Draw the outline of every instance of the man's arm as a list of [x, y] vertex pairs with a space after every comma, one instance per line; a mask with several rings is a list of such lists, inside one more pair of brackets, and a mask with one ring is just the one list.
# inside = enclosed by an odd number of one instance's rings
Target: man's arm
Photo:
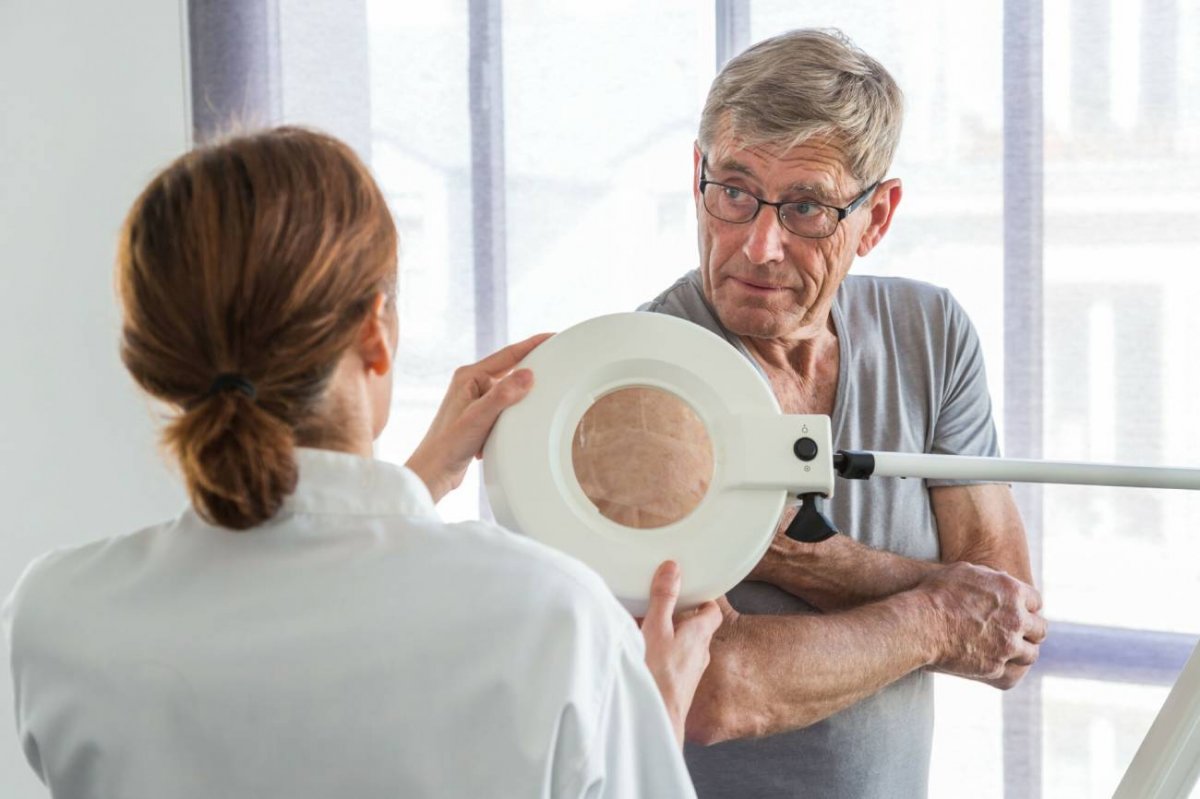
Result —
[[931, 504], [937, 522], [942, 564], [964, 561], [987, 566], [1010, 574], [1028, 584], [1033, 583], [1025, 530], [1009, 486], [1004, 484], [982, 484], [976, 485], [933, 487], [929, 489]]
[[926, 666], [1003, 686], [1015, 666], [1028, 666], [1037, 659], [1037, 644], [1045, 636], [1045, 622], [1036, 613], [1041, 597], [1027, 584], [992, 569], [961, 563], [943, 568], [913, 588], [878, 602], [831, 614], [777, 616], [741, 615], [726, 605], [726, 619], [711, 645], [711, 662], [701, 682], [687, 720], [687, 737], [705, 745], [734, 738], [764, 736], [801, 728], [822, 719], [870, 695], [916, 669]]
[[[935, 641], [922, 617], [933, 617], [933, 607], [914, 592], [835, 615], [775, 616], [739, 614], [724, 602], [725, 621], [710, 644], [710, 663], [697, 690], [686, 724], [686, 739], [706, 745], [736, 738], [759, 737], [808, 726], [866, 697], [907, 674], [934, 661]], [[902, 630], [916, 634], [897, 634]]]
[[940, 540], [941, 564], [927, 562], [868, 547], [840, 534], [820, 543], [798, 542], [783, 535], [790, 517], [781, 525], [769, 549], [748, 579], [768, 582], [803, 599], [822, 611], [842, 610], [875, 601], [912, 588], [946, 564], [964, 561], [1004, 571], [1031, 585], [1032, 580], [1024, 529], [1009, 486], [1000, 484], [932, 487], [929, 491]]
[[787, 537], [784, 532], [790, 520], [790, 513], [780, 527], [766, 553], [746, 579], [770, 583], [804, 600], [816, 608], [825, 612], [845, 610], [883, 599], [913, 588], [924, 578], [940, 568], [939, 564], [917, 560], [863, 545], [841, 533], [818, 543], [800, 542]]
[[[1032, 586], [1033, 581], [1025, 530], [1009, 486], [1002, 484], [983, 484], [979, 485], [934, 487], [930, 489], [931, 503], [937, 520], [942, 563], [961, 561], [984, 564], [1005, 572]], [[1032, 663], [1013, 662], [1006, 665], [1002, 676], [990, 678], [967, 674], [958, 674], [1003, 689], [1011, 687], [1024, 677]], [[1046, 635], [1044, 622], [1040, 637], [1029, 640], [1039, 645]], [[953, 669], [940, 668], [936, 670], [954, 673]], [[1040, 604], [1034, 610], [1041, 612]]]

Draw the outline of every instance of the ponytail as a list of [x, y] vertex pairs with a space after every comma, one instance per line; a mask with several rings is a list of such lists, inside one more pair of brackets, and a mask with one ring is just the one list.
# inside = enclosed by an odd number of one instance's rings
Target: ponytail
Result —
[[122, 230], [117, 265], [118, 288], [123, 310], [122, 360], [140, 387], [175, 410], [162, 435], [167, 450], [178, 461], [196, 512], [212, 523], [241, 531], [272, 519], [298, 482], [295, 447], [318, 444], [337, 448], [341, 437], [338, 420], [324, 418], [325, 397], [334, 372], [376, 295], [394, 287], [397, 237], [389, 210], [368, 170], [347, 146], [329, 136], [297, 128], [277, 128], [189, 152], [157, 175], [134, 204]]

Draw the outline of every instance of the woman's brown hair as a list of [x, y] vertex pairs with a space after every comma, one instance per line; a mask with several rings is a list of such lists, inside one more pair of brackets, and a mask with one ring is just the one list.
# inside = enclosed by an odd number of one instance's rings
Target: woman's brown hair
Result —
[[121, 354], [125, 365], [143, 390], [176, 409], [164, 432], [164, 441], [181, 466], [194, 507], [208, 521], [231, 529], [247, 529], [270, 519], [297, 484], [296, 445], [337, 445], [339, 435], [318, 414], [334, 371], [380, 292], [393, 296], [398, 238], [383, 196], [365, 166], [343, 142], [317, 132], [284, 127], [238, 137], [186, 153], [155, 177], [135, 202], [122, 229], [117, 264], [119, 293], [124, 312]]

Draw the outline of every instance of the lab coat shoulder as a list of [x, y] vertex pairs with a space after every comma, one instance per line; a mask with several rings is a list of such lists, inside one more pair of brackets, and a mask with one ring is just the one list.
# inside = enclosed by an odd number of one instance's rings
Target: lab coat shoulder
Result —
[[693, 797], [694, 791], [658, 690], [644, 662], [644, 643], [636, 624], [596, 573], [581, 562], [543, 544], [486, 523], [474, 522], [454, 526], [456, 532], [477, 542], [490, 541], [496, 546], [493, 564], [528, 588], [526, 611], [541, 629], [539, 691], [559, 692], [567, 699], [559, 710], [553, 760], [553, 796], [592, 797]]
[[542, 601], [553, 597], [574, 609], [606, 620], [640, 646], [641, 638], [633, 619], [623, 608], [597, 573], [581, 561], [537, 541], [488, 522], [473, 521], [448, 525], [452, 534], [467, 546], [477, 546], [488, 550], [486, 565], [514, 580], [522, 580]]
[[54, 562], [62, 558], [66, 553], [62, 550], [52, 550], [37, 557], [26, 566], [5, 599], [3, 606], [3, 618], [6, 635], [11, 640], [13, 629], [12, 625], [19, 610], [23, 613], [29, 595], [35, 585], [40, 584]]
[[59, 606], [77, 585], [80, 578], [88, 573], [94, 563], [131, 541], [151, 536], [167, 525], [163, 524], [118, 537], [93, 541], [78, 545], [53, 549], [40, 555], [28, 564], [4, 601], [3, 614], [5, 631], [11, 647], [18, 633], [26, 631], [40, 631], [48, 634], [51, 628], [47, 627]]
[[[11, 661], [17, 650], [15, 639], [17, 634], [16, 623], [18, 615], [23, 619], [27, 615], [29, 604], [28, 598], [34, 587], [42, 582], [41, 576], [47, 572], [47, 567], [63, 554], [59, 549], [40, 555], [27, 565], [4, 601], [0, 613], [11, 666], [15, 664]], [[12, 669], [15, 677], [16, 670]]]
[[27, 565], [7, 596], [0, 611], [13, 685], [18, 733], [26, 758], [38, 776], [45, 780], [38, 743], [25, 724], [30, 717], [29, 698], [25, 686], [45, 664], [58, 662], [55, 653], [62, 640], [77, 640], [88, 638], [92, 632], [77, 614], [70, 612], [80, 583], [85, 579], [94, 563], [105, 558], [115, 549], [129, 546], [129, 542], [152, 536], [168, 523], [127, 535], [51, 550], [37, 557]]
[[[469, 522], [451, 525], [439, 535], [452, 537], [456, 545], [445, 553], [459, 566], [463, 588], [475, 592], [492, 613], [500, 613], [526, 621], [521, 634], [545, 638], [546, 648], [561, 649], [575, 661], [573, 669], [561, 671], [561, 677], [579, 683], [592, 682], [613, 672], [619, 652], [626, 651], [640, 661], [644, 656], [644, 644], [633, 618], [622, 607], [597, 573], [581, 562], [536, 541], [485, 522]], [[599, 702], [601, 690], [595, 689], [593, 698]]]

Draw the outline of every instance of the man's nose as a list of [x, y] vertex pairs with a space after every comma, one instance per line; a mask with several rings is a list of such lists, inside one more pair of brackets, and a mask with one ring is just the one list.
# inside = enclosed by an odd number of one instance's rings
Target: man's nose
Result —
[[783, 259], [782, 230], [775, 208], [763, 206], [756, 217], [748, 225], [749, 230], [743, 248], [744, 254], [751, 263], [759, 264], [777, 262]]

